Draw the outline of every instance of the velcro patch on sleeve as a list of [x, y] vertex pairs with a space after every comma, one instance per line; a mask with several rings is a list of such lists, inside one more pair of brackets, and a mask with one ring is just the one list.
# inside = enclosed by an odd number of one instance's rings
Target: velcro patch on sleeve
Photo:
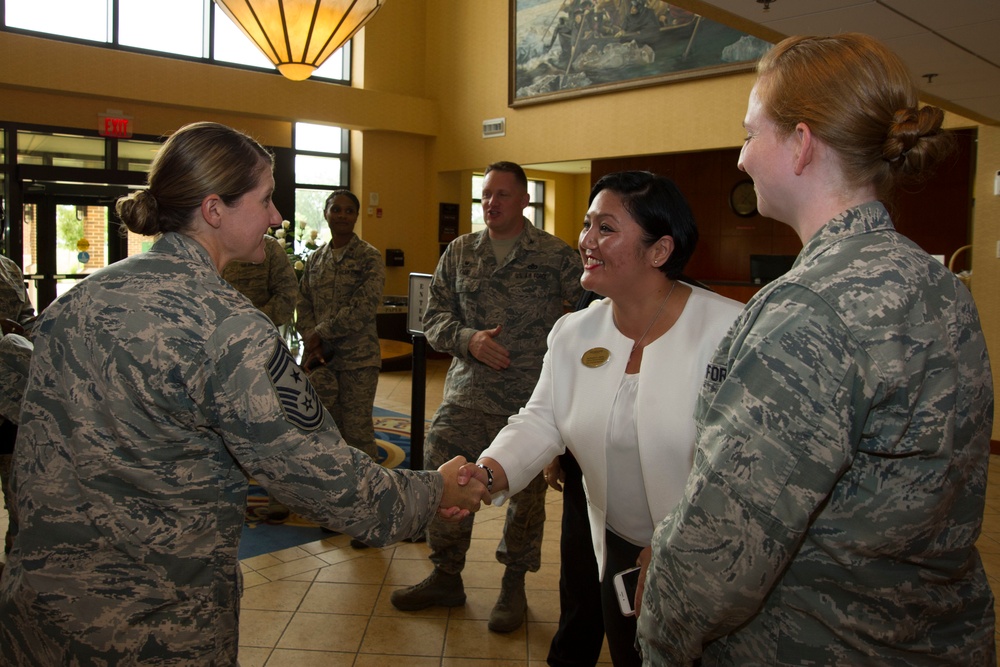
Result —
[[275, 349], [267, 365], [268, 375], [278, 398], [286, 420], [296, 426], [304, 430], [315, 430], [323, 423], [323, 407], [315, 390], [307, 378], [305, 373], [295, 362], [290, 353], [280, 340], [276, 340]]

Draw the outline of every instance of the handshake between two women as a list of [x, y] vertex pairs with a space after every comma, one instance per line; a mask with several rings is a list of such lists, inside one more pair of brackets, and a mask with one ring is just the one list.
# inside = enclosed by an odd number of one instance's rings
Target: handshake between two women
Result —
[[438, 471], [444, 477], [444, 490], [437, 513], [439, 517], [449, 521], [459, 521], [479, 510], [481, 503], [490, 504], [491, 496], [487, 486], [487, 482], [475, 478], [469, 479], [468, 473], [462, 474], [460, 472], [464, 466], [472, 465], [463, 456], [457, 456], [439, 467]]

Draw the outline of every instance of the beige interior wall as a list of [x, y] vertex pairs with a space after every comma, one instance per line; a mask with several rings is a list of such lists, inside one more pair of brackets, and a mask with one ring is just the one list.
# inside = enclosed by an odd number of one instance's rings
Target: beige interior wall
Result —
[[[753, 78], [751, 74], [712, 78], [515, 108], [508, 108], [508, 0], [479, 0], [474, 3], [461, 3], [454, 0], [428, 0], [428, 89], [432, 96], [441, 95], [440, 127], [449, 128], [447, 141], [442, 141], [434, 160], [443, 169], [461, 168], [501, 159], [530, 163], [706, 149], [740, 145], [744, 136], [741, 124]], [[506, 117], [506, 137], [482, 139], [482, 120]]]
[[[428, 173], [426, 169], [426, 138], [415, 135], [386, 132], [369, 131], [364, 133], [363, 144], [359, 152], [357, 143], [352, 147], [364, 163], [361, 169], [353, 170], [352, 185], [361, 202], [358, 230], [360, 236], [378, 248], [384, 257], [387, 248], [395, 248], [404, 250], [404, 267], [386, 267], [386, 294], [407, 294], [409, 272], [432, 272], [438, 257], [436, 241], [436, 217], [432, 220], [427, 219]], [[371, 193], [378, 193], [378, 206], [370, 206]], [[426, 238], [432, 234], [435, 243], [428, 243]], [[378, 208], [383, 216], [378, 218]]]

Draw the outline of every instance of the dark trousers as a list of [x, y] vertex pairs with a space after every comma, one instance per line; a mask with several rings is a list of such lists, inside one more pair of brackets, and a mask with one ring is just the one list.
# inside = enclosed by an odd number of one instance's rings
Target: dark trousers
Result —
[[581, 470], [573, 455], [568, 452], [561, 457], [561, 466], [565, 476], [563, 495], [563, 512], [561, 526], [560, 559], [560, 615], [558, 629], [552, 640], [547, 660], [552, 667], [593, 667], [599, 659], [604, 637], [604, 623], [602, 614], [601, 589], [596, 559], [594, 554]]
[[8, 514], [8, 528], [4, 540], [4, 552], [9, 554], [14, 538], [18, 531], [18, 524], [15, 500], [11, 486], [12, 467], [12, 456], [17, 435], [17, 425], [0, 417], [0, 486], [2, 486], [3, 498]]
[[635, 616], [625, 616], [621, 613], [613, 581], [615, 573], [634, 567], [642, 548], [632, 544], [606, 529], [606, 564], [605, 573], [601, 586], [601, 593], [605, 630], [613, 664], [617, 667], [641, 667], [642, 661], [636, 644], [637, 620]]

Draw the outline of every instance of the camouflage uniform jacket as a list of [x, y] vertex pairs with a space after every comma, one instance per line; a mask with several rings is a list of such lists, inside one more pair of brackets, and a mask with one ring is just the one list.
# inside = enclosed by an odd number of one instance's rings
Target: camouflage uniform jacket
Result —
[[308, 258], [300, 284], [297, 308], [297, 329], [303, 337], [315, 331], [323, 341], [326, 353], [332, 351], [332, 358], [327, 358], [327, 365], [334, 370], [348, 370], [381, 365], [381, 356], [376, 323], [376, 313], [381, 303], [385, 282], [385, 267], [380, 252], [373, 246], [355, 235], [345, 248], [344, 256], [337, 262], [332, 242], [320, 247]]
[[9, 319], [23, 326], [26, 330], [30, 330], [36, 318], [33, 307], [25, 288], [23, 275], [17, 264], [7, 257], [0, 256], [0, 319]]
[[895, 231], [883, 205], [875, 201], [846, 211], [828, 223], [804, 246], [791, 272], [763, 288], [747, 305], [727, 339], [723, 339], [695, 410], [699, 431], [694, 467], [681, 502], [656, 530], [639, 623], [640, 642], [647, 665], [686, 665], [702, 653], [702, 665], [995, 665], [993, 598], [975, 543], [981, 530], [993, 413], [993, 387], [985, 342], [972, 296], [950, 271]]
[[289, 507], [324, 524], [379, 546], [422, 532], [440, 501], [444, 483], [438, 473], [385, 470], [360, 451], [346, 445], [269, 321], [219, 276], [207, 252], [191, 238], [169, 232], [147, 252], [97, 271], [49, 306], [39, 323], [14, 463], [20, 530], [0, 587], [0, 665], [232, 665], [236, 664], [240, 581], [237, 556], [244, 516], [248, 474]]
[[288, 255], [277, 239], [265, 235], [265, 257], [263, 262], [259, 264], [235, 261], [229, 263], [222, 272], [222, 277], [247, 298], [277, 326], [282, 326], [290, 321], [294, 313], [298, 292], [298, 281]]
[[[525, 218], [523, 232], [512, 250], [501, 264], [497, 264], [487, 231], [463, 235], [449, 244], [439, 262], [431, 284], [424, 324], [427, 340], [433, 349], [450, 354], [454, 357], [446, 377], [443, 401], [494, 415], [514, 415], [529, 399], [540, 374], [548, 334], [555, 322], [577, 302], [583, 291], [580, 285], [582, 266], [580, 255], [560, 239], [536, 228]], [[495, 371], [473, 357], [467, 349], [474, 332], [495, 328], [498, 324], [504, 326], [496, 340], [509, 350], [511, 365], [505, 370]]]

